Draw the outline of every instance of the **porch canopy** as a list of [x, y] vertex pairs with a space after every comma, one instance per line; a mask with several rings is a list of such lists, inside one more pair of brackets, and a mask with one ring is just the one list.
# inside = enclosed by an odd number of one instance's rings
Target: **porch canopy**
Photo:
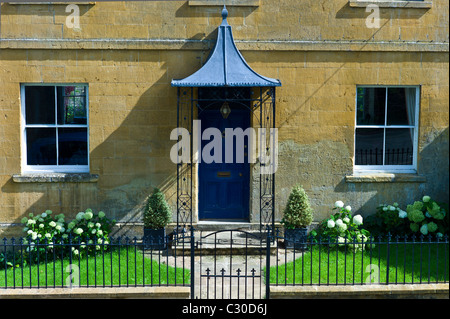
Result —
[[228, 12], [225, 6], [222, 12], [222, 16], [223, 20], [218, 29], [218, 33], [215, 46], [203, 67], [191, 75], [183, 79], [177, 80], [172, 80], [171, 85], [174, 87], [270, 87], [281, 86], [281, 82], [277, 79], [268, 78], [261, 75], [252, 70], [243, 57], [235, 45], [232, 33], [231, 28], [227, 21]]
[[[204, 65], [197, 71], [184, 79], [172, 80], [171, 85], [177, 88], [177, 127], [183, 128], [189, 132], [191, 142], [193, 146], [193, 123], [196, 112], [194, 110], [195, 106], [199, 111], [197, 117], [202, 110], [202, 101], [208, 101], [210, 106], [212, 100], [214, 105], [228, 106], [228, 102], [244, 104], [251, 112], [253, 117], [256, 121], [254, 126], [267, 129], [275, 128], [275, 87], [281, 86], [281, 82], [277, 79], [268, 78], [257, 73], [248, 65], [234, 43], [231, 27], [227, 21], [228, 12], [225, 6], [222, 11], [223, 20], [218, 29], [217, 39], [214, 47]], [[193, 151], [190, 151], [190, 161], [178, 161], [177, 166], [177, 226], [192, 225], [196, 198], [193, 191], [194, 180], [197, 173], [194, 169], [193, 160]], [[259, 219], [261, 229], [265, 226], [274, 226], [275, 192], [275, 172], [259, 178], [260, 186], [259, 209], [254, 205], [251, 210], [259, 212], [259, 216], [253, 220]], [[273, 148], [270, 137], [273, 133], [261, 136], [260, 148], [268, 152]], [[257, 165], [262, 167], [267, 165], [261, 162]]]

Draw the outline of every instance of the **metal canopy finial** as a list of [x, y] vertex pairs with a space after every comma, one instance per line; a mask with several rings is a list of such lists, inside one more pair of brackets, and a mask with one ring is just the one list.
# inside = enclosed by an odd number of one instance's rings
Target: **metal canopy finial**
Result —
[[228, 15], [228, 10], [226, 8], [225, 3], [221, 14], [223, 19], [223, 20], [222, 24], [229, 24], [226, 22]]

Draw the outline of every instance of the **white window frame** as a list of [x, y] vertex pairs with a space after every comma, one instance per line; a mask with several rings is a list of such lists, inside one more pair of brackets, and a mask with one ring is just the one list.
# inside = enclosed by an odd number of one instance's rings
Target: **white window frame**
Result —
[[[21, 86], [21, 119], [20, 117], [21, 125], [21, 161], [22, 173], [44, 173], [89, 173], [90, 162], [89, 149], [90, 151], [89, 140], [89, 86], [85, 83], [23, 83]], [[27, 150], [26, 129], [28, 128], [55, 128], [58, 135], [58, 128], [86, 128], [87, 132], [87, 148], [88, 152], [87, 165], [27, 165]], [[53, 86], [55, 89], [55, 124], [26, 124], [26, 114], [25, 87], [29, 86]], [[58, 124], [57, 115], [57, 100], [56, 87], [58, 86], [84, 86], [86, 94], [86, 124]], [[57, 156], [59, 156], [58, 147], [58, 139], [56, 143], [57, 152]]]
[[[420, 98], [421, 86], [401, 85], [356, 85], [355, 108], [355, 119], [354, 142], [354, 154], [353, 158], [354, 168], [354, 174], [359, 175], [363, 174], [384, 173], [417, 173], [418, 138], [419, 122]], [[383, 144], [383, 162], [384, 164], [385, 153], [386, 129], [391, 128], [414, 128], [413, 149], [413, 161], [412, 165], [356, 165], [356, 128], [380, 128], [384, 129]], [[416, 94], [415, 117], [414, 125], [387, 125], [387, 105], [388, 89], [390, 88], [416, 88]], [[386, 88], [385, 107], [385, 120], [384, 125], [357, 125], [357, 102], [358, 96], [357, 92], [359, 88]]]

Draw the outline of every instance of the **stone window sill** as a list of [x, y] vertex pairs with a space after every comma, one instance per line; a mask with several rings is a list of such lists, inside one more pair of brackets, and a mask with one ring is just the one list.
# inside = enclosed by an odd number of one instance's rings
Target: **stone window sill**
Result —
[[[245, 6], [258, 7], [260, 4], [260, 0], [225, 0], [225, 5], [228, 6]], [[189, 6], [223, 6], [224, 4], [224, 0], [189, 0], [188, 3]]]
[[94, 183], [98, 181], [99, 176], [95, 174], [83, 173], [39, 173], [37, 174], [14, 174], [12, 177], [14, 182], [19, 183], [57, 183], [61, 182], [72, 183]]
[[427, 9], [432, 8], [432, 1], [411, 1], [389, 0], [349, 0], [350, 7], [366, 7], [370, 5], [375, 5], [381, 8], [408, 8]]
[[426, 178], [427, 177], [415, 174], [395, 173], [375, 173], [373, 174], [358, 174], [350, 175], [345, 177], [345, 181], [348, 183], [388, 183], [393, 182], [402, 183], [422, 183], [426, 182]]

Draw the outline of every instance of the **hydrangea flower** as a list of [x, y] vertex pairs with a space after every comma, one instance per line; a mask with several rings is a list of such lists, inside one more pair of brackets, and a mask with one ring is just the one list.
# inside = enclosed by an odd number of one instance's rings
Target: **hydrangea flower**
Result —
[[425, 195], [425, 197], [424, 195], [422, 199], [423, 201], [424, 202], [429, 202], [431, 198], [430, 197], [430, 196]]
[[93, 213], [91, 212], [87, 212], [84, 214], [84, 218], [87, 220], [92, 219], [93, 217]]
[[343, 223], [339, 225], [338, 224], [338, 228], [340, 232], [343, 232], [347, 230], [347, 225]]
[[418, 223], [422, 222], [425, 218], [425, 216], [422, 211], [418, 210], [411, 210], [408, 216], [410, 220], [416, 223]]
[[403, 219], [407, 217], [407, 213], [405, 211], [401, 210], [399, 212], [399, 218], [402, 218]]
[[338, 208], [343, 208], [344, 207], [344, 203], [341, 201], [336, 201], [335, 203], [335, 207]]
[[106, 216], [104, 212], [102, 211], [101, 210], [98, 214], [99, 219], [100, 218], [104, 218]]
[[425, 224], [420, 227], [420, 231], [423, 235], [427, 235], [428, 233], [428, 224]]
[[435, 202], [433, 202], [431, 208], [429, 207], [427, 208], [427, 212], [434, 218], [440, 220], [444, 219], [445, 215], [445, 211], [441, 211], [441, 209], [437, 203]]
[[433, 232], [437, 231], [438, 227], [436, 223], [432, 222], [431, 222], [427, 224], [428, 226], [428, 230], [429, 232]]
[[361, 225], [362, 225], [363, 221], [363, 217], [360, 215], [355, 215], [353, 218], [353, 223], [358, 226]]
[[351, 208], [352, 209], [350, 205], [347, 205], [345, 208], [346, 211], [351, 212]]
[[339, 236], [337, 240], [338, 241], [338, 245], [342, 247], [343, 246], [345, 246], [346, 242], [346, 238]]
[[327, 223], [327, 227], [330, 228], [334, 228], [335, 226], [335, 222], [331, 219], [329, 219]]

